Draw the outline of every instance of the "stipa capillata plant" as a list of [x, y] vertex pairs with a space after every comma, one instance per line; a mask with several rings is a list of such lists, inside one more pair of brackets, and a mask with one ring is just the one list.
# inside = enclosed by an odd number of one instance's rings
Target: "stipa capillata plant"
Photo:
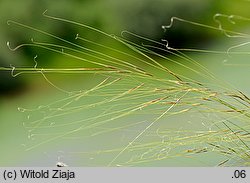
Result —
[[[61, 142], [65, 144], [76, 144], [67, 151], [69, 155], [82, 160], [82, 165], [94, 166], [98, 165], [115, 166], [150, 166], [157, 162], [161, 165], [167, 166], [171, 164], [172, 159], [179, 161], [195, 160], [206, 166], [224, 166], [237, 165], [248, 166], [250, 161], [249, 140], [249, 108], [250, 100], [247, 94], [233, 88], [227, 83], [221, 80], [201, 63], [190, 56], [187, 52], [195, 52], [226, 55], [245, 54], [241, 52], [234, 52], [233, 49], [247, 44], [239, 44], [223, 51], [216, 51], [184, 48], [180, 49], [170, 47], [167, 41], [158, 42], [124, 30], [120, 36], [111, 35], [87, 25], [57, 17], [51, 16], [45, 12], [44, 16], [54, 21], [78, 26], [89, 31], [98, 37], [100, 35], [110, 41], [107, 45], [83, 36], [79, 32], [75, 35], [74, 40], [67, 40], [51, 33], [13, 21], [8, 21], [8, 25], [16, 25], [54, 39], [55, 43], [39, 41], [34, 38], [28, 43], [21, 44], [13, 48], [10, 42], [6, 43], [12, 52], [28, 46], [46, 50], [64, 56], [67, 61], [76, 63], [71, 65], [52, 67], [44, 67], [39, 65], [39, 55], [34, 58], [35, 66], [29, 67], [0, 68], [11, 71], [13, 78], [22, 74], [40, 74], [48, 83], [61, 92], [65, 94], [62, 99], [55, 100], [48, 104], [41, 105], [36, 108], [18, 108], [22, 112], [27, 113], [28, 119], [23, 122], [23, 126], [27, 129], [29, 140], [25, 146], [28, 151], [46, 144], [55, 144]], [[175, 17], [171, 19], [171, 24], [162, 28], [169, 29], [178, 21], [215, 30], [222, 33], [228, 37], [239, 37], [249, 38], [248, 34], [228, 30], [223, 27], [218, 17], [227, 17], [231, 23], [236, 19], [243, 19], [243, 17], [221, 15], [217, 14], [214, 18], [219, 26], [209, 26]], [[66, 89], [51, 81], [52, 76], [60, 74], [72, 74], [85, 78], [91, 78], [91, 84], [81, 83], [82, 89]], [[86, 149], [89, 144], [96, 144]], [[207, 158], [207, 162], [203, 160], [203, 156]]]

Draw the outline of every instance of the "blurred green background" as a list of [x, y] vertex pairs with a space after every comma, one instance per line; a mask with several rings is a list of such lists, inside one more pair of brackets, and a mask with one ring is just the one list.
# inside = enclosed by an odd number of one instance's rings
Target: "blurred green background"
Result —
[[[33, 59], [37, 54], [39, 66], [46, 67], [60, 67], [62, 63], [66, 58], [59, 54], [53, 54], [49, 51], [39, 50], [32, 47], [26, 47], [20, 50], [13, 52], [8, 49], [6, 44], [9, 40], [12, 48], [19, 44], [29, 42], [31, 38], [53, 42], [52, 38], [45, 37], [35, 31], [27, 31], [27, 29], [11, 25], [7, 26], [7, 20], [12, 20], [26, 24], [52, 33], [65, 39], [73, 41], [77, 33], [98, 42], [102, 44], [110, 44], [107, 39], [100, 37], [90, 37], [93, 35], [89, 31], [80, 29], [75, 26], [49, 20], [41, 15], [47, 9], [49, 14], [83, 23], [99, 29], [110, 34], [120, 35], [120, 31], [127, 30], [152, 39], [159, 41], [163, 39], [168, 39], [170, 47], [185, 48], [203, 48], [227, 50], [228, 46], [234, 45], [234, 40], [221, 39], [221, 34], [213, 32], [209, 29], [197, 28], [193, 27], [189, 24], [181, 23], [177, 23], [173, 28], [166, 32], [160, 27], [163, 25], [168, 25], [172, 16], [180, 17], [189, 20], [206, 24], [217, 26], [212, 17], [217, 13], [239, 15], [249, 17], [249, 2], [242, 0], [206, 0], [202, 1], [198, 0], [178, 0], [174, 1], [168, 0], [82, 0], [74, 0], [68, 1], [64, 0], [56, 1], [43, 0], [39, 1], [31, 0], [0, 0], [0, 67], [10, 67], [10, 65], [17, 67], [33, 67], [34, 63]], [[24, 152], [24, 145], [27, 140], [27, 132], [23, 127], [23, 121], [27, 118], [22, 113], [18, 111], [18, 107], [35, 107], [43, 103], [47, 103], [60, 98], [60, 94], [52, 87], [39, 75], [23, 75], [13, 78], [9, 71], [0, 70], [0, 143], [1, 147], [0, 156], [0, 166], [54, 166], [59, 156], [64, 156], [62, 148], [63, 144], [54, 147], [49, 150], [43, 147], [39, 147], [31, 152]], [[234, 86], [245, 92], [250, 92], [249, 87], [246, 86], [249, 67], [229, 67], [222, 71], [218, 66], [223, 62], [224, 58], [215, 56], [201, 56], [197, 54], [193, 56], [203, 60], [209, 69], [215, 72], [223, 79], [232, 82]], [[236, 30], [240, 30], [247, 31], [250, 25], [248, 21], [242, 22], [236, 25], [230, 25], [226, 20], [225, 25], [231, 26]], [[61, 81], [67, 88], [78, 85], [70, 80]], [[83, 165], [74, 160], [73, 165]], [[88, 79], [81, 78], [83, 82], [89, 82]], [[55, 75], [55, 81], [59, 81]]]

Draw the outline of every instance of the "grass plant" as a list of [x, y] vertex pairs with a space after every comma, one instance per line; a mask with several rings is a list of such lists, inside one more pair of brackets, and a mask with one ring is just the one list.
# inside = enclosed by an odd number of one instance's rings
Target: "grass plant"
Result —
[[[13, 77], [25, 74], [38, 74], [57, 90], [63, 93], [64, 97], [48, 104], [43, 104], [33, 108], [27, 108], [19, 107], [19, 111], [25, 113], [28, 118], [23, 123], [23, 127], [27, 129], [29, 139], [26, 144], [26, 152], [46, 144], [51, 144], [64, 141], [76, 144], [66, 154], [86, 160], [83, 166], [150, 166], [157, 162], [167, 162], [163, 166], [168, 166], [167, 160], [171, 159], [196, 161], [200, 161], [202, 166], [250, 166], [250, 160], [250, 116], [249, 112], [250, 100], [247, 94], [234, 88], [231, 84], [220, 79], [207, 68], [204, 63], [193, 58], [193, 54], [216, 54], [226, 56], [249, 54], [250, 52], [234, 51], [238, 48], [246, 46], [249, 42], [240, 43], [222, 51], [191, 48], [172, 48], [166, 40], [159, 42], [149, 39], [128, 31], [123, 31], [120, 36], [109, 34], [84, 24], [53, 16], [45, 11], [44, 16], [50, 20], [64, 24], [71, 24], [77, 26], [95, 36], [88, 38], [78, 32], [71, 40], [66, 40], [52, 33], [13, 21], [8, 21], [8, 25], [20, 27], [54, 39], [54, 42], [45, 42], [31, 38], [30, 42], [24, 43], [15, 47], [9, 41], [7, 45], [13, 52], [26, 47], [34, 47], [39, 50], [44, 49], [55, 54], [61, 55], [69, 62], [64, 62], [58, 67], [43, 66], [39, 61], [39, 55], [34, 57], [34, 66], [28, 67], [21, 67], [13, 66], [0, 69], [10, 71]], [[233, 24], [237, 21], [249, 21], [249, 19], [239, 16], [216, 14], [214, 18], [216, 26], [206, 25], [175, 17], [171, 19], [170, 24], [162, 27], [165, 30], [170, 29], [174, 26], [176, 21], [194, 26], [212, 30], [230, 39], [237, 38], [248, 40], [249, 34], [226, 29], [219, 19], [224, 18]], [[82, 80], [77, 81], [81, 87], [69, 88], [51, 80], [56, 75], [65, 76], [76, 75], [80, 78], [89, 78], [92, 83], [86, 83]], [[96, 36], [106, 40], [105, 44], [94, 39]], [[101, 143], [90, 144], [92, 139]], [[181, 166], [187, 166], [184, 162]], [[98, 157], [103, 159], [98, 161]]]

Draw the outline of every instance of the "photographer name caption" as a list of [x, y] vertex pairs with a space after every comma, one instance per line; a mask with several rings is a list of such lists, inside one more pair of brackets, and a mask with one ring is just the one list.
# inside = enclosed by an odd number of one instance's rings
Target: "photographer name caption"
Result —
[[224, 183], [245, 183], [250, 182], [250, 167], [191, 167], [189, 168], [185, 167], [181, 168], [175, 167], [149, 167], [145, 168], [141, 167], [118, 167], [120, 168], [111, 167], [107, 168], [103, 167], [64, 167], [60, 168], [44, 167], [40, 168], [34, 167], [11, 167], [7, 168], [0, 168], [0, 182], [3, 183], [12, 183], [18, 182], [33, 183], [42, 182], [57, 183], [61, 182], [74, 183], [88, 182], [97, 183], [103, 182], [116, 183], [141, 182], [145, 183], [160, 182], [170, 182], [181, 183], [185, 182], [200, 183], [200, 182], [205, 183], [217, 182]]
[[2, 175], [4, 180], [11, 180], [30, 179], [58, 179], [67, 180], [74, 179], [76, 178], [76, 174], [75, 171], [72, 171], [68, 169], [21, 169], [17, 170], [13, 169], [5, 169], [7, 170], [2, 170]]

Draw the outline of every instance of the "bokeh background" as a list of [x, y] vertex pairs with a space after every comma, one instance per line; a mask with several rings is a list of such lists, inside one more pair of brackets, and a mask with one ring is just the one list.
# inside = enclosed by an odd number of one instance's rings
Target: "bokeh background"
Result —
[[[0, 0], [0, 67], [10, 67], [11, 65], [17, 67], [33, 67], [34, 63], [33, 59], [37, 54], [40, 67], [60, 67], [62, 63], [66, 58], [59, 54], [52, 54], [50, 51], [38, 50], [32, 47], [26, 47], [20, 50], [13, 52], [5, 45], [9, 41], [12, 48], [19, 44], [27, 42], [32, 38], [36, 40], [42, 39], [45, 40], [43, 36], [35, 31], [31, 31], [17, 26], [7, 25], [7, 20], [12, 20], [36, 27], [36, 28], [49, 31], [65, 39], [74, 40], [77, 33], [89, 37], [93, 36], [86, 30], [82, 30], [70, 24], [64, 24], [49, 20], [41, 14], [46, 10], [50, 14], [86, 24], [101, 30], [110, 34], [120, 35], [121, 31], [127, 30], [152, 39], [158, 41], [164, 39], [168, 39], [170, 47], [181, 48], [197, 48], [215, 50], [217, 49], [226, 51], [231, 46], [235, 44], [235, 40], [227, 38], [220, 33], [206, 28], [198, 28], [189, 24], [182, 23], [178, 23], [171, 29], [166, 32], [160, 27], [163, 25], [168, 25], [172, 16], [179, 17], [196, 22], [201, 22], [205, 24], [217, 26], [216, 22], [213, 21], [213, 17], [216, 13], [241, 15], [249, 18], [249, 9], [250, 5], [249, 1], [243, 0], [206, 0], [202, 1], [198, 0], [128, 0], [124, 1], [120, 0], [73, 0], [69, 1], [63, 0], [57, 1], [43, 0], [39, 1], [31, 0]], [[35, 107], [42, 103], [50, 102], [61, 97], [59, 93], [55, 94], [55, 89], [48, 84], [41, 75], [33, 74], [21, 75], [13, 78], [10, 71], [0, 71], [0, 166], [54, 166], [59, 157], [65, 156], [58, 146], [50, 151], [44, 147], [40, 147], [30, 152], [24, 152], [24, 145], [27, 140], [27, 132], [23, 127], [22, 122], [27, 118], [18, 109], [18, 107]], [[226, 57], [223, 57], [193, 54], [194, 56], [206, 62], [207, 67], [217, 73], [221, 78], [231, 82], [233, 86], [247, 93], [250, 93], [248, 67], [227, 67], [223, 70], [219, 69]], [[238, 30], [249, 32], [249, 21], [243, 21], [233, 25], [225, 21], [225, 26]], [[63, 83], [66, 87], [71, 88], [71, 84], [75, 86], [74, 82], [76, 78], [72, 77], [63, 81], [55, 76], [54, 81]], [[109, 44], [107, 40], [100, 37], [92, 38], [102, 44]], [[53, 41], [52, 38], [45, 38], [49, 42]], [[245, 63], [246, 58], [244, 56], [241, 63]], [[83, 82], [90, 82], [86, 78]], [[247, 41], [242, 39], [242, 42]], [[76, 163], [73, 165], [80, 165]]]

